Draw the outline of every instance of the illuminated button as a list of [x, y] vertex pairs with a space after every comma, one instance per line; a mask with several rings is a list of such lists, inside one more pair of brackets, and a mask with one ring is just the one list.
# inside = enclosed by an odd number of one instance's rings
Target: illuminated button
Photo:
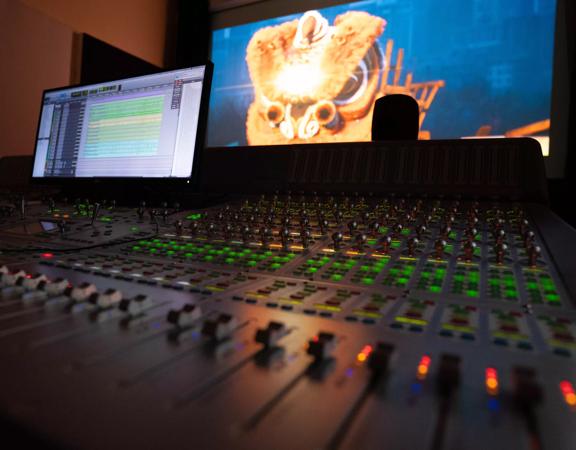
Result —
[[215, 319], [207, 319], [204, 323], [201, 331], [203, 335], [212, 339], [217, 340], [221, 340], [229, 336], [236, 329], [237, 325], [237, 321], [235, 317], [228, 314], [222, 313]]
[[493, 396], [498, 394], [499, 388], [499, 383], [497, 369], [490, 367], [485, 370], [485, 381], [486, 389], [488, 394]]
[[200, 307], [194, 304], [185, 304], [181, 309], [175, 310], [171, 310], [168, 312], [167, 319], [168, 322], [178, 327], [183, 328], [192, 325], [195, 321], [199, 319], [201, 315], [201, 311]]
[[576, 408], [576, 394], [573, 385], [568, 381], [565, 380], [560, 383], [560, 388], [566, 404], [572, 408]]
[[280, 339], [286, 335], [287, 331], [286, 327], [284, 323], [275, 321], [271, 321], [266, 328], [262, 328], [257, 330], [255, 337], [255, 341], [264, 345], [265, 348], [274, 347]]
[[330, 358], [332, 354], [336, 347], [336, 339], [334, 334], [326, 332], [320, 332], [319, 334], [309, 341], [307, 352], [317, 360], [322, 360]]
[[418, 380], [424, 380], [428, 374], [430, 365], [431, 364], [431, 360], [430, 356], [426, 355], [423, 355], [419, 362], [417, 369], [417, 373], [416, 376]]

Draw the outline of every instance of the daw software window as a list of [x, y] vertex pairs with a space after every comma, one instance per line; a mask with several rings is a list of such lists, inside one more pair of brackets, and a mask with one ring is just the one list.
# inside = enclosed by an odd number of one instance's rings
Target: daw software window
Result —
[[204, 75], [204, 66], [101, 84], [49, 91], [44, 94], [33, 174], [34, 177], [190, 177], [192, 168]]

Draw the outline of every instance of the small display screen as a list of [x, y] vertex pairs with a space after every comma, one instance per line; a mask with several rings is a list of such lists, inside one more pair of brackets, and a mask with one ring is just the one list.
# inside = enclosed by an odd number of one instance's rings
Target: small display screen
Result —
[[205, 84], [206, 66], [195, 67], [104, 83], [46, 91], [44, 95], [38, 132], [33, 172], [33, 178], [63, 177], [68, 178], [112, 177], [171, 178], [186, 178], [191, 176], [196, 148], [202, 93]]

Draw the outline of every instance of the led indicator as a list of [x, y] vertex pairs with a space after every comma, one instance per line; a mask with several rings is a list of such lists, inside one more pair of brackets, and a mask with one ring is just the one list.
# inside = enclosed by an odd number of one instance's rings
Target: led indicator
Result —
[[358, 363], [364, 363], [368, 358], [373, 349], [371, 345], [365, 345], [362, 350], [358, 353], [356, 358]]
[[43, 259], [51, 259], [55, 256], [54, 255], [53, 253], [48, 253], [48, 252], [46, 253], [42, 253], [41, 256]]
[[497, 370], [490, 367], [485, 370], [485, 381], [486, 389], [488, 394], [494, 396], [498, 394], [499, 384]]
[[576, 407], [576, 393], [575, 393], [573, 385], [568, 381], [562, 381], [560, 384], [560, 388], [562, 393], [564, 397], [565, 402], [571, 407]]
[[424, 380], [426, 377], [428, 373], [430, 364], [431, 362], [431, 358], [427, 355], [423, 355], [418, 365], [417, 370], [417, 378], [420, 380]]

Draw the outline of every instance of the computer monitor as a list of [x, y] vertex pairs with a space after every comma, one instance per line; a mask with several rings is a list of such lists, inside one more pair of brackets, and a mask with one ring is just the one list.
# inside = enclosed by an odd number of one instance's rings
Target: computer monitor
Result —
[[198, 156], [203, 145], [206, 111], [212, 71], [212, 64], [192, 67], [102, 83], [46, 90], [43, 94], [36, 144], [32, 176], [34, 180], [46, 180], [115, 178], [126, 179], [190, 179], [196, 171]]

